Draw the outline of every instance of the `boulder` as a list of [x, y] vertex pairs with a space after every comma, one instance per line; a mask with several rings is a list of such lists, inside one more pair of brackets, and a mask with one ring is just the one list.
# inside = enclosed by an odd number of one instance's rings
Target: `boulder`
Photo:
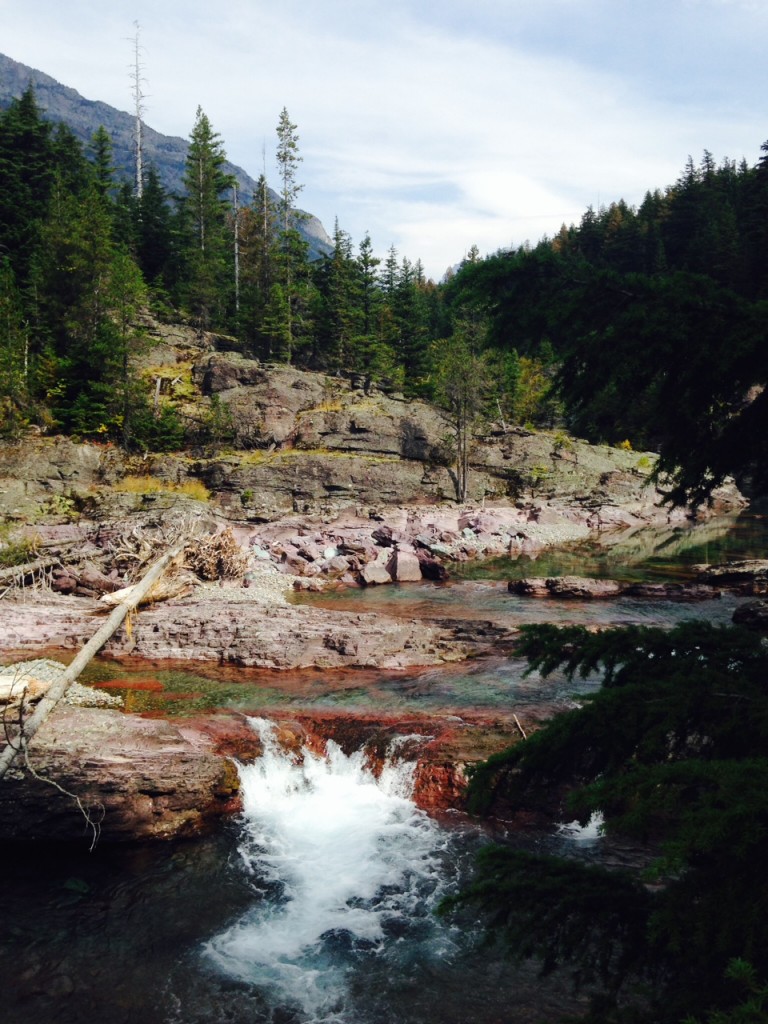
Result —
[[623, 585], [610, 579], [597, 579], [573, 576], [546, 578], [530, 578], [509, 582], [508, 592], [524, 596], [582, 600], [612, 599], [622, 595]]
[[416, 582], [422, 579], [421, 565], [417, 554], [411, 550], [404, 550], [398, 547], [394, 551], [387, 565], [387, 569], [392, 579], [396, 582]]
[[247, 359], [236, 353], [216, 353], [205, 356], [193, 368], [193, 379], [198, 385], [204, 395], [217, 394], [242, 385], [254, 385], [264, 383], [268, 376], [263, 366], [256, 360]]
[[742, 625], [760, 632], [768, 633], [768, 600], [756, 600], [745, 603], [735, 610], [731, 620], [736, 624]]
[[73, 796], [78, 798], [97, 826], [99, 843], [189, 837], [202, 833], [222, 815], [235, 809], [238, 786], [237, 773], [227, 758], [216, 754], [210, 741], [190, 728], [182, 729], [168, 722], [139, 718], [116, 711], [59, 705], [34, 738], [28, 755], [37, 774], [54, 780], [65, 792], [14, 765], [0, 785], [0, 840], [72, 841], [87, 844], [95, 838]]
[[366, 564], [362, 569], [360, 573], [361, 581], [366, 585], [389, 584], [393, 582], [392, 578], [386, 567], [381, 563], [374, 561]]
[[373, 530], [371, 536], [375, 543], [382, 547], [392, 547], [394, 544], [392, 533], [392, 529], [386, 525], [382, 525]]
[[416, 554], [419, 564], [422, 578], [433, 581], [442, 581], [448, 579], [449, 575], [448, 571], [442, 563], [424, 550], [417, 550]]
[[546, 598], [550, 596], [550, 592], [547, 586], [547, 578], [535, 577], [509, 581], [508, 586], [508, 592], [517, 596], [521, 596], [539, 598]]

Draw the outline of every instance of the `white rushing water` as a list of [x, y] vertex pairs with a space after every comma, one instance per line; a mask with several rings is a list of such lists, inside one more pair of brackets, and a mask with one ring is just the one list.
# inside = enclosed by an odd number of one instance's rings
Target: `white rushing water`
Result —
[[406, 975], [416, 962], [444, 958], [452, 948], [448, 930], [434, 918], [434, 908], [443, 890], [443, 852], [449, 836], [416, 807], [412, 799], [414, 764], [398, 759], [396, 742], [379, 779], [366, 767], [363, 751], [347, 756], [331, 741], [325, 758], [304, 749], [298, 758], [278, 746], [271, 722], [253, 719], [263, 744], [263, 757], [240, 768], [245, 820], [240, 852], [255, 890], [253, 909], [207, 945], [206, 953], [221, 972], [260, 991], [266, 1007], [288, 1014], [291, 1021], [358, 1021], [354, 991], [372, 983], [380, 967]]

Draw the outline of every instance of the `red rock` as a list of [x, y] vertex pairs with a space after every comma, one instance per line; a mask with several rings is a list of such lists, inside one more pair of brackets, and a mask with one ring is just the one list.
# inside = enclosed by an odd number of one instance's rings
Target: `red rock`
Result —
[[415, 552], [401, 549], [397, 547], [387, 564], [387, 569], [392, 579], [397, 582], [415, 582], [422, 580], [422, 573], [419, 559]]
[[[212, 749], [212, 742], [199, 731], [183, 730], [168, 722], [127, 715], [117, 711], [59, 705], [34, 738], [34, 747], [29, 751], [37, 772], [50, 777], [70, 793], [74, 793], [99, 823], [100, 843], [192, 837], [205, 831], [223, 815], [236, 809], [239, 783], [234, 766]], [[73, 797], [14, 767], [0, 785], [0, 840], [72, 841], [87, 845], [93, 838]]]

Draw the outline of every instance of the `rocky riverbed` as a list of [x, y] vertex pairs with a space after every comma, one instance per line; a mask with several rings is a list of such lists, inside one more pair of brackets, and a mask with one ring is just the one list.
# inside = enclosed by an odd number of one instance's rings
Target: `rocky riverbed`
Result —
[[[687, 514], [666, 509], [651, 479], [653, 454], [589, 445], [556, 431], [533, 431], [490, 424], [473, 439], [468, 503], [458, 505], [445, 418], [437, 409], [365, 383], [259, 364], [182, 330], [159, 340], [145, 362], [184, 415], [196, 422], [217, 402], [233, 423], [232, 447], [191, 448], [180, 453], [133, 456], [111, 446], [33, 435], [0, 446], [0, 543], [25, 549], [21, 564], [0, 570], [0, 646], [4, 663], [82, 647], [105, 619], [102, 597], [136, 581], [152, 556], [185, 530], [195, 537], [196, 557], [187, 559], [176, 597], [140, 609], [107, 641], [105, 656], [154, 664], [168, 659], [275, 672], [388, 670], [405, 673], [478, 655], [510, 637], [490, 624], [430, 621], [298, 606], [288, 600], [291, 590], [378, 586], [442, 578], [462, 562], [499, 556], [532, 556], [547, 547], [656, 523], [683, 524]], [[58, 708], [33, 741], [31, 764], [108, 811], [102, 832], [115, 838], [191, 835], [237, 803], [228, 755], [242, 738], [236, 717], [212, 732], [211, 722], [180, 727], [107, 708]], [[20, 772], [0, 785], [0, 836], [19, 838], [50, 837], [79, 837], [83, 826], [75, 804], [48, 784]], [[517, 733], [509, 719], [434, 748], [421, 790], [425, 807], [457, 803], [463, 761], [491, 753], [482, 730], [501, 748]], [[712, 511], [738, 510], [745, 502], [731, 487], [723, 489]], [[20, 818], [33, 822], [32, 806], [42, 808], [38, 823], [25, 830]], [[226, 557], [213, 548], [226, 533]], [[423, 726], [439, 738], [449, 728]]]
[[[110, 639], [104, 654], [152, 670], [169, 660], [283, 674], [299, 669], [329, 672], [412, 672], [420, 667], [447, 664], [489, 651], [511, 636], [489, 623], [414, 619], [291, 604], [293, 588], [321, 576], [325, 586], [342, 586], [332, 567], [322, 576], [293, 575], [294, 561], [283, 557], [287, 545], [317, 549], [321, 564], [341, 557], [326, 548], [349, 551], [365, 542], [390, 555], [400, 546], [430, 543], [442, 566], [455, 566], [459, 547], [449, 548], [450, 527], [465, 523], [453, 544], [469, 544], [468, 528], [478, 549], [506, 546], [520, 509], [397, 509], [389, 521], [364, 520], [352, 513], [338, 522], [319, 524], [295, 517], [260, 528], [228, 525], [244, 558], [239, 577], [198, 583], [189, 595], [143, 607]], [[82, 815], [81, 804], [97, 826], [100, 841], [148, 840], [197, 835], [240, 806], [230, 757], [249, 759], [259, 752], [242, 715], [227, 713], [170, 722], [103, 707], [59, 707], [32, 742], [28, 769], [22, 764], [0, 784], [0, 838], [19, 840], [50, 838], [90, 843], [94, 834]], [[507, 746], [522, 735], [513, 705], [504, 714], [452, 713], [372, 714], [364, 709], [354, 713], [290, 713], [281, 717], [283, 736], [289, 747], [300, 739], [318, 747], [331, 737], [352, 749], [369, 744], [374, 762], [382, 737], [404, 732], [425, 737], [418, 752], [417, 799], [430, 812], [462, 805], [465, 765]], [[44, 649], [78, 650], [98, 628], [106, 613], [97, 598], [58, 594], [38, 585], [5, 596], [0, 624], [0, 643], [8, 661], [29, 658]], [[116, 523], [51, 524], [47, 540], [96, 556], [98, 538], [115, 538]], [[554, 529], [538, 536], [539, 547], [572, 534]], [[535, 727], [538, 716], [525, 713], [525, 729]], [[146, 519], [139, 534], [145, 541], [152, 528]], [[727, 583], [745, 587], [741, 576]], [[100, 691], [96, 704], [109, 696]], [[253, 707], [261, 701], [255, 689]]]

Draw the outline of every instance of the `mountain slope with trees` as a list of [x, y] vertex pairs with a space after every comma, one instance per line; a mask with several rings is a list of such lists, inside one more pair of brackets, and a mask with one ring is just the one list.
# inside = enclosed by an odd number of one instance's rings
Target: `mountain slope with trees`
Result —
[[754, 495], [766, 490], [766, 378], [768, 154], [753, 167], [726, 160], [718, 167], [706, 151], [699, 167], [690, 159], [677, 183], [649, 193], [637, 210], [619, 200], [536, 244], [482, 258], [474, 247], [449, 281], [427, 281], [421, 265], [391, 248], [383, 259], [373, 254], [369, 237], [356, 244], [337, 222], [325, 254], [312, 253], [297, 204], [301, 189], [299, 132], [285, 109], [279, 114], [276, 149], [279, 189], [273, 192], [263, 174], [249, 196], [241, 192], [214, 126], [199, 108], [186, 146], [180, 191], [171, 194], [147, 151], [141, 191], [120, 171], [111, 132], [98, 125], [83, 146], [69, 125], [44, 117], [35, 89], [29, 86], [0, 116], [3, 336], [0, 340], [0, 430], [11, 435], [29, 423], [142, 448], [180, 446], [185, 434], [170, 409], [142, 394], [131, 367], [143, 343], [132, 312], [148, 304], [156, 315], [232, 336], [231, 346], [247, 357], [387, 382], [407, 395], [434, 400], [450, 410], [463, 474], [477, 425], [483, 420], [537, 427], [561, 426], [589, 440], [660, 452], [659, 472], [674, 502], [697, 504], [730, 472]]
[[698, 502], [729, 473], [737, 473], [741, 485], [758, 494], [768, 487], [768, 347], [765, 328], [768, 321], [768, 146], [763, 146], [763, 156], [755, 167], [726, 160], [718, 167], [707, 151], [698, 167], [690, 158], [680, 179], [666, 189], [649, 192], [637, 210], [620, 201], [597, 211], [588, 209], [578, 226], [563, 227], [555, 238], [464, 265], [448, 288], [452, 304], [464, 304], [488, 320], [488, 345], [495, 350], [549, 363], [568, 425], [578, 436], [609, 443], [629, 443], [661, 452], [661, 470], [674, 475], [674, 500]]
[[[135, 116], [102, 102], [86, 99], [75, 90], [60, 83], [45, 73], [0, 54], [0, 110], [6, 109], [32, 85], [40, 112], [46, 120], [67, 125], [82, 145], [87, 146], [95, 132], [102, 126], [110, 139], [116, 176], [122, 180], [133, 180], [135, 172], [134, 150]], [[163, 135], [145, 124], [141, 127], [145, 163], [153, 168], [166, 195], [177, 195], [183, 192], [189, 140]], [[304, 212], [298, 228], [309, 245], [309, 252], [315, 257], [329, 250], [329, 240], [326, 230], [317, 218]], [[257, 191], [258, 184], [244, 169], [225, 161], [224, 170], [236, 181], [242, 203], [249, 203]], [[126, 103], [129, 99], [129, 82], [126, 75]]]

